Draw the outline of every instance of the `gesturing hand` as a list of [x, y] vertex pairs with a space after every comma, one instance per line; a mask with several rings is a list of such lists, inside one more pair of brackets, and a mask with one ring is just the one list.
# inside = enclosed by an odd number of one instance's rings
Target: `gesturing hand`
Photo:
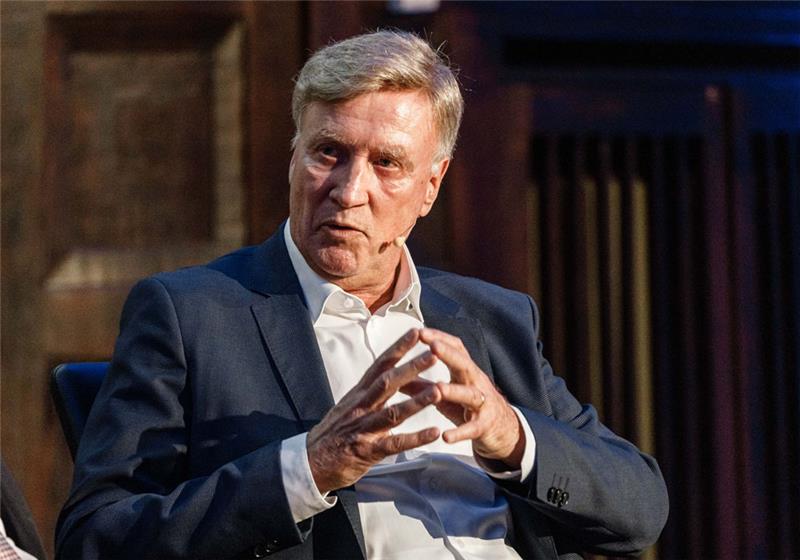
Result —
[[385, 403], [403, 386], [417, 378], [418, 374], [432, 366], [437, 361], [431, 352], [425, 352], [399, 367], [394, 366], [420, 339], [420, 331], [414, 328], [388, 348], [373, 364], [354, 388], [347, 393], [307, 435], [307, 453], [312, 474], [317, 487], [322, 493], [351, 485], [362, 477], [371, 467], [385, 457], [430, 443], [439, 436], [439, 429], [434, 427], [407, 434], [389, 434], [390, 430], [428, 405], [437, 403], [442, 395], [435, 383], [419, 388], [411, 398], [395, 405], [384, 407]]
[[415, 379], [403, 388], [403, 392], [410, 395], [426, 394], [435, 385], [442, 394], [436, 405], [438, 410], [455, 424], [456, 428], [444, 432], [442, 436], [445, 442], [452, 443], [468, 439], [472, 441], [474, 452], [484, 458], [499, 460], [514, 469], [519, 468], [525, 447], [525, 436], [515, 412], [487, 376], [474, 362], [459, 338], [435, 329], [425, 328], [420, 331], [420, 341], [429, 345], [431, 353], [449, 367], [451, 375], [451, 383], [435, 383], [422, 379]]

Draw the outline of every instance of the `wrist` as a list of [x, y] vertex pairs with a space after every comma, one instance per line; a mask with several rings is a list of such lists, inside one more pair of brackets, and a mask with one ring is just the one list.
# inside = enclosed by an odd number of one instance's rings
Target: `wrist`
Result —
[[336, 470], [332, 470], [325, 463], [330, 461], [330, 453], [327, 453], [325, 449], [320, 450], [318, 446], [314, 444], [316, 440], [314, 432], [315, 426], [309, 433], [306, 443], [306, 453], [311, 477], [319, 493], [324, 495], [338, 488], [337, 487], [330, 474]]
[[522, 460], [524, 455], [526, 439], [524, 431], [520, 425], [518, 420], [515, 414], [516, 424], [516, 441], [510, 452], [507, 456], [499, 459], [513, 470], [517, 470], [521, 468]]
[[473, 451], [477, 455], [485, 462], [493, 464], [493, 468], [497, 470], [520, 470], [526, 446], [526, 438], [525, 433], [515, 412], [509, 408], [513, 423], [509, 422], [509, 426], [514, 426], [505, 432], [508, 436], [505, 445], [500, 446], [491, 452], [484, 452], [473, 444]]

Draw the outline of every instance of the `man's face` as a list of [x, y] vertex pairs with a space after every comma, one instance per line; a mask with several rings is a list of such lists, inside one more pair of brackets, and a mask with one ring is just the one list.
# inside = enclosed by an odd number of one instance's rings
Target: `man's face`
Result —
[[365, 289], [392, 279], [402, 250], [392, 243], [399, 236], [407, 236], [417, 218], [427, 215], [435, 199], [449, 160], [433, 161], [438, 139], [429, 102], [423, 93], [412, 91], [385, 91], [361, 95], [351, 100], [335, 103], [313, 102], [305, 111], [297, 144], [291, 160], [289, 178], [291, 187], [290, 208], [292, 237], [309, 265], [321, 276], [347, 290]]

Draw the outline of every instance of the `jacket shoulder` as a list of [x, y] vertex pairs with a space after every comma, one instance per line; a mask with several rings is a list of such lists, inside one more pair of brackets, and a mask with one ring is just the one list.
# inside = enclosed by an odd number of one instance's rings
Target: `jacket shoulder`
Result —
[[217, 258], [209, 263], [181, 268], [177, 270], [157, 273], [142, 280], [138, 284], [146, 284], [156, 282], [162, 285], [173, 299], [198, 298], [222, 301], [239, 299], [243, 293], [251, 293], [244, 285], [247, 269], [251, 262], [256, 247], [245, 247]]
[[418, 267], [418, 273], [423, 285], [435, 290], [468, 308], [472, 306], [508, 308], [531, 305], [532, 301], [529, 295], [513, 290], [476, 278], [425, 267]]

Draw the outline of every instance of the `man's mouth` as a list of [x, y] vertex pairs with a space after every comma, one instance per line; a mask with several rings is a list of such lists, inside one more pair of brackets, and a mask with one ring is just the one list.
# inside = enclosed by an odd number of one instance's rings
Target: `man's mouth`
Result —
[[348, 237], [363, 234], [363, 230], [349, 224], [330, 221], [328, 222], [324, 222], [319, 228], [334, 237]]

